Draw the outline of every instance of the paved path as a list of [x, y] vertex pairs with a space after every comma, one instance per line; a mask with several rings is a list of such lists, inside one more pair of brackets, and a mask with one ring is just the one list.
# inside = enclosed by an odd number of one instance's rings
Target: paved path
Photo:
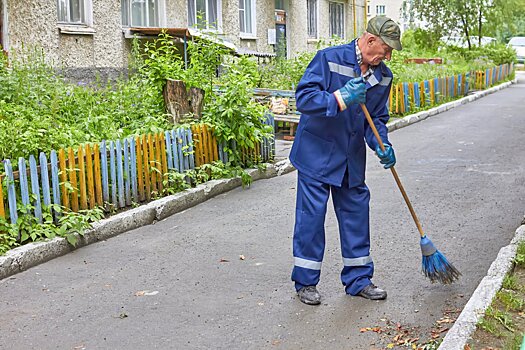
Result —
[[296, 173], [256, 182], [248, 190], [236, 189], [162, 221], [81, 249], [0, 281], [0, 349], [371, 349], [384, 347], [389, 337], [370, 331], [360, 333], [361, 328], [378, 326], [384, 329], [390, 320], [426, 341], [437, 321], [445, 316], [454, 317], [465, 304], [501, 248], [509, 243], [523, 216], [525, 205], [525, 154], [523, 150], [525, 85], [521, 83], [390, 134], [399, 160], [396, 167], [427, 233], [436, 245], [464, 275], [459, 282], [451, 286], [433, 285], [421, 275], [418, 233], [389, 172], [382, 169], [370, 151], [367, 180], [372, 193], [371, 207], [372, 251], [376, 266], [375, 283], [389, 291], [387, 301], [373, 302], [345, 295], [339, 280], [341, 263], [336, 220], [331, 208], [327, 220], [327, 248], [319, 290], [324, 294], [324, 303], [318, 307], [307, 307], [296, 299], [290, 277], [292, 262], [291, 251]]

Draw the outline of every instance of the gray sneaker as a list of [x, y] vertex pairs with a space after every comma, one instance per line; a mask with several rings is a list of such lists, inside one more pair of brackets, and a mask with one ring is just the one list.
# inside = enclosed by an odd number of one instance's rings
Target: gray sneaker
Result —
[[373, 284], [369, 284], [358, 293], [358, 295], [367, 299], [374, 300], [382, 300], [387, 298], [387, 292], [377, 287]]
[[302, 302], [308, 305], [317, 305], [321, 303], [321, 296], [317, 290], [315, 285], [311, 285], [313, 286], [306, 286], [301, 288], [297, 293], [300, 300]]

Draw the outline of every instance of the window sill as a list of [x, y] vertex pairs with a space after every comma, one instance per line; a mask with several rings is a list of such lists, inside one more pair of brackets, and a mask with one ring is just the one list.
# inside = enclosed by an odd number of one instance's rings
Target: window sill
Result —
[[320, 42], [321, 40], [317, 38], [308, 38], [307, 41], [307, 43], [316, 44]]
[[93, 28], [88, 26], [80, 25], [66, 25], [60, 24], [58, 26], [59, 32], [60, 34], [77, 35], [94, 35], [97, 31]]
[[256, 40], [258, 39], [256, 35], [248, 33], [240, 33], [239, 36], [240, 39], [245, 40]]

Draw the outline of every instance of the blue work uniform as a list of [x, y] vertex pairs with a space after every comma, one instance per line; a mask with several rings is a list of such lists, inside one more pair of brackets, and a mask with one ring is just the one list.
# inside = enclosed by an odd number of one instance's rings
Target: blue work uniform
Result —
[[[357, 60], [354, 40], [349, 44], [331, 47], [318, 51], [306, 70], [297, 87], [296, 94], [296, 104], [301, 116], [289, 159], [298, 171], [296, 214], [293, 243], [294, 266], [292, 276], [297, 291], [304, 286], [318, 285], [325, 246], [325, 233], [324, 224], [328, 199], [331, 192], [339, 227], [343, 265], [341, 280], [348, 294], [355, 295], [371, 283], [374, 267], [370, 252], [369, 215], [369, 190], [365, 183], [366, 152], [365, 143], [374, 151], [378, 143], [359, 105], [351, 105], [341, 112], [333, 93], [344, 86], [349, 80], [361, 76], [361, 70]], [[381, 61], [367, 81], [366, 105], [383, 142], [389, 144], [386, 124], [389, 118], [387, 105], [392, 81], [392, 71]]]

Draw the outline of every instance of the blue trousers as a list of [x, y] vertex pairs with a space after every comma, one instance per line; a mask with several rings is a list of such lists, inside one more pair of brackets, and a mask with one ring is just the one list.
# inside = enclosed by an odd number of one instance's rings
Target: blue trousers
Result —
[[292, 279], [295, 283], [296, 291], [304, 286], [317, 285], [319, 281], [325, 246], [325, 230], [324, 226], [328, 199], [331, 191], [339, 228], [343, 266], [341, 274], [341, 279], [347, 294], [356, 295], [365, 287], [370, 284], [374, 269], [373, 262], [369, 254], [370, 246], [369, 223], [369, 202], [370, 196], [368, 188], [364, 183], [354, 187], [348, 187], [348, 178], [347, 173], [341, 187], [329, 185], [318, 181], [298, 172], [296, 215], [293, 243], [294, 267], [292, 273]]

